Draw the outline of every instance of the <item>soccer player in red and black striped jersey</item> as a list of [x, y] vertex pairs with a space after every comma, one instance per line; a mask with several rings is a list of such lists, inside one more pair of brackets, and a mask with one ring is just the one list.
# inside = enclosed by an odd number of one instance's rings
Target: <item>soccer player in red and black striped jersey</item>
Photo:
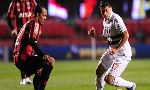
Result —
[[35, 7], [37, 4], [35, 0], [13, 0], [10, 5], [8, 10], [7, 17], [8, 24], [11, 30], [12, 30], [12, 34], [17, 35], [17, 34], [19, 31], [19, 30], [23, 25], [25, 23], [33, 17], [33, 11], [35, 8]]
[[[7, 17], [7, 21], [9, 28], [10, 26], [11, 32], [11, 33], [14, 37], [14, 42], [16, 39], [16, 37], [19, 32], [21, 27], [29, 20], [31, 20], [33, 17], [33, 11], [35, 8], [35, 7], [37, 4], [35, 0], [13, 0], [10, 5], [8, 10]], [[30, 78], [29, 77], [25, 77], [27, 76], [22, 72], [21, 73], [21, 79], [20, 84], [30, 84], [31, 82]]]
[[[40, 49], [38, 45], [38, 42], [39, 36], [41, 33], [41, 26], [45, 20], [47, 16], [47, 11], [44, 7], [36, 6], [34, 13], [34, 15], [35, 15], [33, 19], [24, 24], [19, 33], [16, 40], [15, 45], [14, 51], [13, 54], [14, 58], [14, 62], [17, 68], [23, 72], [28, 76], [32, 76], [30, 75], [35, 74], [34, 78], [33, 79], [34, 90], [44, 90], [44, 89], [49, 78], [51, 72], [53, 68], [53, 65], [52, 65], [55, 60], [54, 58], [50, 56], [43, 53]], [[36, 54], [37, 52], [37, 56], [33, 55], [33, 50]]]

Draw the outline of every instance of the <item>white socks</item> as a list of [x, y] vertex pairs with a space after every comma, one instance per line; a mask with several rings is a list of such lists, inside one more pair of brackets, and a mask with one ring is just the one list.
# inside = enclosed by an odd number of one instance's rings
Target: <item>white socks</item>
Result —
[[104, 78], [105, 78], [104, 74], [102, 77], [97, 77], [96, 80], [96, 90], [103, 90], [105, 83]]
[[133, 82], [130, 82], [125, 80], [120, 77], [115, 77], [115, 80], [113, 81], [113, 85], [121, 87], [124, 87], [129, 88], [133, 86]]

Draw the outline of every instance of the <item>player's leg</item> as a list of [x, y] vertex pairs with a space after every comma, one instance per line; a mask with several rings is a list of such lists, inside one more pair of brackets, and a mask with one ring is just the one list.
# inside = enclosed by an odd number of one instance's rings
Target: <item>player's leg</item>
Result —
[[36, 73], [33, 79], [34, 90], [39, 90], [40, 84], [40, 82], [41, 76], [37, 74]]
[[[122, 78], [118, 76], [107, 75], [106, 79], [105, 77], [106, 80], [105, 80], [107, 84], [108, 84], [119, 87], [132, 88], [133, 88], [137, 87], [135, 85], [135, 83], [125, 80]], [[129, 88], [129, 90], [130, 90], [130, 89]], [[136, 89], [133, 89], [134, 90]], [[132, 89], [131, 89], [131, 90], [132, 90]]]
[[25, 65], [23, 61], [18, 62], [20, 63], [15, 64], [16, 66], [20, 71], [21, 78], [20, 85], [25, 85], [26, 83], [25, 77], [26, 77], [24, 70]]
[[20, 85], [25, 85], [26, 83], [25, 77], [26, 77], [24, 72], [20, 71], [21, 77]]
[[48, 81], [48, 80], [50, 76], [50, 74], [53, 68], [52, 64], [47, 64], [49, 63], [44, 62], [42, 66], [41, 76], [40, 87], [39, 89], [42, 90], [44, 90]]
[[103, 90], [104, 88], [105, 83], [104, 79], [107, 71], [109, 68], [110, 66], [111, 68], [112, 60], [111, 62], [108, 56], [108, 54], [106, 51], [102, 56], [96, 69], [96, 90]]
[[[34, 78], [33, 79], [33, 83], [35, 90], [44, 90], [44, 89], [49, 78], [51, 72], [53, 68], [51, 64], [49, 64], [43, 60], [41, 60], [43, 59], [37, 56], [31, 56], [27, 58], [27, 66], [26, 64], [27, 68], [26, 67], [27, 73], [26, 71], [27, 74], [25, 75], [29, 76], [33, 74], [35, 74]], [[42, 74], [37, 73], [39, 72], [40, 69], [42, 71], [40, 71], [41, 73]], [[38, 81], [40, 82], [37, 82]]]
[[105, 79], [105, 74], [107, 70], [107, 68], [106, 70], [102, 64], [101, 64], [99, 65], [98, 66], [96, 70], [96, 90], [103, 90], [105, 84], [104, 77]]
[[120, 76], [127, 66], [130, 61], [129, 60], [125, 60], [125, 57], [124, 59], [122, 58], [119, 59], [121, 60], [117, 60], [119, 61], [113, 63], [111, 67], [110, 71], [106, 77], [105, 78], [106, 83], [110, 84], [110, 85], [122, 87], [129, 88], [128, 90], [134, 90], [136, 89], [129, 89], [133, 87], [134, 88], [136, 87], [135, 83], [125, 80], [122, 78]]

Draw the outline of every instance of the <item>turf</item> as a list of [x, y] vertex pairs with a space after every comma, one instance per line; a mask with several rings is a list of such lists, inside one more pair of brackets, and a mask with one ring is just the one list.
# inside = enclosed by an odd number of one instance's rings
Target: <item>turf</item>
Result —
[[[83, 60], [77, 61], [69, 60], [71, 61], [56, 61], [55, 65], [54, 63], [54, 68], [51, 74], [46, 90], [95, 90], [95, 69], [98, 62], [98, 61]], [[144, 60], [140, 59], [142, 60], [133, 60], [129, 65], [125, 71], [122, 75], [122, 77], [128, 80], [133, 81], [137, 84], [137, 89], [135, 90], [150, 90], [150, 60]], [[1, 62], [0, 65], [0, 90], [33, 90], [33, 85], [24, 85], [26, 86], [19, 85], [20, 78], [20, 74], [18, 69], [17, 69], [13, 63], [10, 63], [6, 64]], [[116, 88], [108, 85], [106, 85], [105, 88], [105, 90], [116, 90]], [[33, 77], [32, 75], [31, 80]], [[123, 90], [125, 90], [124, 88]]]

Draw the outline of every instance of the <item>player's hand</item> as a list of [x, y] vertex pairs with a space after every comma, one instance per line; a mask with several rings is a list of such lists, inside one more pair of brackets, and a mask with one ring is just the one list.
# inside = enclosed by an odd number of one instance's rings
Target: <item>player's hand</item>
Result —
[[56, 60], [52, 57], [48, 55], [44, 55], [43, 57], [44, 61], [45, 59], [47, 63], [48, 61], [49, 64], [53, 64], [55, 61]]
[[14, 29], [13, 29], [11, 33], [13, 37], [14, 36], [17, 36], [17, 28], [16, 28]]
[[96, 36], [95, 35], [95, 28], [93, 26], [88, 32], [88, 34], [92, 37]]
[[109, 52], [110, 55], [112, 55], [118, 52], [118, 49], [115, 48], [111, 48]]

